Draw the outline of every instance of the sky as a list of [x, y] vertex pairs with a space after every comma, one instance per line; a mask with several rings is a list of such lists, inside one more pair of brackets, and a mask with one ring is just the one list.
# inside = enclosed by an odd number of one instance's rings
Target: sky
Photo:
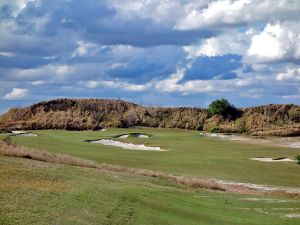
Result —
[[207, 107], [211, 101], [220, 98], [225, 98], [238, 107], [242, 107], [274, 103], [289, 103], [300, 104], [300, 0], [90, 0], [86, 1], [78, 0], [0, 0], [0, 113], [4, 113], [8, 108], [25, 106], [41, 101], [59, 98], [118, 98], [149, 106], [186, 106]]

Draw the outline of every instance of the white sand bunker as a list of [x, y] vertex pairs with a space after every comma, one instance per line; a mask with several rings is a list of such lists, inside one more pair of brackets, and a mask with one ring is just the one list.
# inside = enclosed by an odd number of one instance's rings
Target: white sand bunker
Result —
[[271, 158], [257, 157], [255, 158], [251, 158], [251, 160], [254, 160], [264, 162], [296, 162], [296, 160], [293, 160], [285, 157], [279, 158], [274, 158], [276, 159]]
[[223, 185], [230, 185], [244, 187], [261, 191], [266, 192], [283, 192], [293, 194], [297, 193], [298, 195], [300, 192], [300, 188], [288, 187], [272, 186], [268, 185], [254, 184], [250, 183], [234, 182], [230, 181], [216, 180], [217, 183]]
[[288, 147], [295, 148], [300, 148], [300, 142], [293, 142], [289, 144], [287, 144]]
[[285, 217], [290, 218], [300, 218], [300, 214], [286, 214]]
[[149, 138], [149, 136], [147, 135], [139, 134], [138, 137], [141, 138]]
[[122, 135], [117, 138], [125, 139], [129, 137], [129, 135]]
[[125, 134], [117, 136], [115, 137], [118, 138], [125, 139], [130, 137], [145, 138], [149, 138], [150, 136], [145, 134], [137, 133], [128, 133], [130, 134]]
[[215, 133], [201, 132], [200, 131], [200, 135], [205, 137], [209, 137], [216, 138], [225, 139], [235, 141], [248, 140], [247, 138], [232, 134]]
[[37, 137], [38, 135], [34, 133], [23, 131], [12, 131], [12, 135], [15, 136], [20, 136], [33, 137]]
[[289, 200], [278, 199], [266, 198], [257, 198], [251, 197], [253, 198], [243, 198], [240, 200], [250, 201], [254, 201], [252, 202], [258, 201], [262, 201], [270, 203], [283, 203], [292, 202], [296, 202], [292, 200]]
[[138, 144], [126, 143], [118, 141], [107, 139], [100, 139], [102, 140], [88, 141], [91, 143], [101, 144], [106, 145], [118, 147], [125, 149], [132, 150], [136, 150], [153, 151], [168, 151], [163, 149], [162, 149], [159, 147], [154, 147], [146, 146], [143, 144]]

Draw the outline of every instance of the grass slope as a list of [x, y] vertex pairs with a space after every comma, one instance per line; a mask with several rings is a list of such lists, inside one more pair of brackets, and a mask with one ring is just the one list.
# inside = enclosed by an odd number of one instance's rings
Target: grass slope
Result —
[[159, 179], [115, 173], [105, 172], [93, 169], [46, 163], [27, 159], [0, 157], [0, 224], [81, 224], [165, 224], [177, 224], [242, 225], [280, 225], [300, 224], [299, 218], [287, 218], [286, 214], [300, 214], [300, 201], [279, 197], [252, 196], [218, 192], [200, 191], [180, 187]]
[[[99, 163], [105, 163], [136, 168], [142, 168], [167, 172], [175, 174], [197, 176], [209, 178], [214, 178], [262, 184], [299, 187], [300, 185], [300, 166], [296, 163], [266, 163], [249, 160], [249, 158], [261, 156], [266, 157], [286, 157], [295, 158], [300, 153], [299, 149], [293, 149], [282, 147], [275, 147], [245, 143], [239, 143], [230, 141], [213, 139], [202, 137], [195, 131], [191, 131], [171, 129], [154, 129], [147, 128], [143, 129], [109, 129], [103, 132], [99, 131], [84, 131], [80, 132], [72, 131], [56, 131], [52, 130], [42, 131], [35, 131], [40, 135], [37, 137], [13, 137], [13, 140], [22, 145], [53, 152], [57, 152], [95, 161]], [[121, 139], [121, 141], [125, 141], [152, 146], [158, 146], [164, 149], [171, 150], [166, 152], [160, 152], [132, 151], [98, 144], [84, 143], [85, 139], [110, 138], [121, 134], [132, 133], [132, 132], [149, 134], [152, 137], [148, 139], [137, 138]]]

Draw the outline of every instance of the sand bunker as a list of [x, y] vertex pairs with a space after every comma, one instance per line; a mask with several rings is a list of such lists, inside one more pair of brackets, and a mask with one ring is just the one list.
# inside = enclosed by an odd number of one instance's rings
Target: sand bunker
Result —
[[292, 202], [296, 202], [292, 200], [289, 200], [278, 199], [266, 198], [256, 198], [252, 197], [250, 198], [243, 198], [240, 200], [250, 201], [254, 201], [254, 202], [258, 201], [262, 201], [270, 203], [283, 203]]
[[215, 133], [204, 132], [200, 132], [200, 135], [204, 137], [208, 137], [220, 139], [224, 140], [237, 141], [243, 141], [255, 144], [260, 144], [274, 146], [281, 146], [291, 148], [300, 148], [300, 137], [261, 137], [245, 136], [233, 134]]
[[294, 142], [286, 145], [289, 147], [294, 148], [300, 148], [300, 142]]
[[221, 185], [231, 186], [235, 187], [248, 188], [264, 192], [282, 192], [290, 194], [300, 194], [300, 188], [286, 187], [272, 186], [268, 185], [254, 184], [250, 183], [234, 182], [230, 181], [216, 180], [217, 183]]
[[274, 158], [276, 159], [270, 158], [258, 157], [256, 158], [251, 158], [251, 160], [254, 160], [264, 162], [296, 162], [296, 160], [293, 160], [285, 157], [279, 158]]
[[300, 218], [300, 214], [286, 214], [285, 217], [290, 218]]
[[139, 134], [138, 137], [141, 138], [149, 138], [149, 136], [147, 135]]
[[124, 139], [131, 137], [144, 138], [149, 138], [150, 136], [150, 135], [139, 133], [130, 133], [128, 134], [124, 134], [116, 136], [115, 137], [115, 138], [119, 138]]
[[34, 137], [39, 136], [37, 134], [29, 132], [23, 131], [12, 131], [12, 136], [23, 136], [30, 137]]
[[235, 141], [248, 140], [247, 138], [232, 134], [215, 133], [201, 132], [200, 135], [205, 137], [209, 137], [216, 138], [225, 139]]
[[88, 142], [98, 144], [108, 145], [110, 146], [119, 147], [124, 149], [133, 150], [153, 151], [167, 151], [165, 150], [164, 150], [159, 147], [154, 147], [146, 146], [143, 144], [138, 144], [126, 143], [118, 141], [107, 139], [99, 139], [101, 140], [87, 141]]
[[122, 135], [117, 138], [119, 138], [124, 139], [129, 137], [129, 135]]

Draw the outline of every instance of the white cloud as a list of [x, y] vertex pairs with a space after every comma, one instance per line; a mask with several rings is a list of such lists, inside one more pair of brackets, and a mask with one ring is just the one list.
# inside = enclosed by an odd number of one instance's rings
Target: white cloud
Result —
[[60, 66], [56, 66], [55, 69], [55, 74], [62, 75], [64, 75], [69, 73], [73, 70], [72, 69], [70, 66], [66, 65], [62, 65]]
[[39, 80], [30, 82], [32, 84], [30, 85], [38, 86], [36, 85], [41, 85], [45, 83], [45, 81]]
[[109, 80], [106, 80], [102, 81], [87, 81], [84, 85], [88, 88], [94, 89], [100, 87], [106, 87], [114, 89], [121, 89], [127, 91], [131, 91], [135, 92], [144, 91], [150, 88], [152, 85], [151, 83], [141, 84], [134, 84], [126, 82], [116, 81]]
[[177, 73], [172, 74], [166, 79], [162, 80], [158, 82], [157, 82], [155, 86], [158, 91], [167, 92], [180, 92], [180, 87], [177, 83], [184, 78], [184, 77], [186, 70], [187, 69], [182, 68], [178, 68], [176, 72]]
[[189, 58], [195, 58], [201, 56], [206, 56], [210, 57], [221, 56], [227, 54], [236, 54], [243, 55], [246, 53], [248, 46], [250, 42], [250, 39], [248, 35], [244, 33], [235, 33], [231, 34], [224, 34], [217, 37], [213, 37], [202, 41], [197, 45], [184, 46], [183, 49], [189, 54]]
[[294, 96], [299, 94], [297, 83], [290, 83], [282, 86], [276, 78], [276, 72], [280, 71], [280, 66], [271, 67], [267, 66], [267, 67], [258, 66], [253, 68], [252, 72], [244, 72], [242, 68], [240, 68], [234, 71], [238, 76], [237, 78], [226, 80], [214, 79], [216, 80], [190, 80], [186, 81], [183, 79], [185, 75], [186, 69], [182, 68], [179, 68], [176, 73], [172, 74], [167, 78], [156, 83], [155, 88], [158, 92], [179, 93], [186, 95], [196, 93], [205, 93], [210, 95], [223, 93], [226, 94], [232, 94], [238, 96], [250, 98], [260, 98], [268, 96], [280, 96], [289, 95]]
[[[107, 88], [108, 95], [114, 96], [115, 91], [157, 92], [162, 96], [162, 92], [187, 94], [194, 93], [210, 93], [229, 93], [233, 95], [260, 96], [276, 94], [280, 96], [292, 96], [299, 90], [300, 28], [300, 7], [299, 0], [132, 0], [106, 0], [89, 3], [80, 3], [68, 0], [58, 5], [49, 1], [34, 0], [34, 5], [29, 7], [31, 0], [0, 0], [0, 9], [3, 3], [8, 4], [13, 11], [14, 19], [10, 16], [0, 21], [0, 56], [6, 59], [1, 63], [0, 74], [0, 86], [3, 86], [0, 97], [9, 98], [19, 91], [12, 89], [22, 84], [23, 88], [35, 86], [35, 91], [53, 95], [74, 93], [75, 88], [81, 88], [82, 92], [93, 93], [88, 89]], [[189, 65], [183, 65], [192, 62], [198, 57], [215, 57], [227, 54], [236, 54], [244, 56], [242, 63], [244, 63], [243, 73], [232, 71], [239, 77], [228, 80], [221, 80], [223, 76], [212, 76], [211, 80], [187, 80], [185, 74]], [[78, 17], [74, 8], [83, 8], [86, 13]], [[178, 64], [187, 69], [179, 68], [176, 73], [169, 75]], [[214, 66], [224, 63], [216, 60]], [[159, 41], [152, 42], [153, 37]], [[8, 81], [12, 84], [2, 85]], [[13, 90], [7, 94], [6, 90]], [[205, 40], [202, 37], [211, 37]], [[201, 67], [198, 72], [201, 76]], [[21, 17], [22, 23], [18, 23]], [[73, 37], [70, 33], [76, 33]]]
[[174, 27], [180, 30], [185, 30], [201, 28], [208, 26], [215, 25], [221, 23], [227, 23], [232, 24], [237, 22], [235, 21], [240, 21], [241, 17], [239, 12], [241, 11], [245, 4], [248, 4], [252, 1], [248, 0], [240, 0], [236, 1], [228, 0], [223, 0], [221, 1], [214, 1], [209, 3], [208, 7], [200, 10], [194, 9], [181, 21]]
[[28, 79], [41, 78], [45, 77], [49, 78], [54, 77], [56, 75], [58, 79], [58, 77], [66, 75], [72, 72], [73, 70], [74, 69], [70, 66], [66, 65], [52, 65], [50, 64], [48, 65], [32, 69], [18, 69], [11, 72], [13, 77], [18, 78], [24, 78]]
[[0, 50], [0, 55], [2, 56], [11, 57], [15, 56], [15, 54], [11, 52], [1, 52]]
[[6, 4], [11, 6], [13, 16], [15, 16], [16, 17], [20, 11], [21, 11], [26, 7], [28, 3], [38, 3], [38, 0], [1, 0], [0, 3], [0, 7], [6, 5]]
[[195, 29], [216, 27], [221, 28], [224, 26], [232, 26], [252, 23], [258, 21], [267, 21], [286, 20], [298, 18], [299, 20], [300, 14], [299, 16], [300, 5], [298, 0], [276, 0], [278, 1], [270, 0], [220, 0], [216, 1], [212, 1], [204, 8], [193, 8], [175, 25], [175, 29], [182, 30], [188, 30]]
[[80, 65], [76, 66], [70, 65], [57, 65], [49, 64], [47, 65], [35, 68], [25, 69], [16, 69], [10, 70], [9, 75], [9, 77], [17, 80], [21, 80], [32, 81], [33, 83], [32, 82], [33, 85], [38, 84], [33, 82], [37, 81], [52, 80], [58, 79], [56, 80], [61, 80], [68, 76], [76, 71]]
[[1, 99], [10, 100], [18, 100], [24, 98], [29, 92], [29, 90], [27, 89], [17, 88], [13, 88], [13, 90], [9, 93], [8, 93]]
[[108, 67], [111, 69], [128, 68], [126, 67], [128, 67], [128, 63], [120, 63], [116, 62], [118, 63], [114, 63]]
[[282, 60], [300, 59], [300, 23], [278, 23], [274, 24], [267, 24], [262, 32], [258, 34], [253, 36], [251, 40], [251, 44], [247, 52], [246, 61], [255, 62], [266, 62]]
[[80, 41], [77, 42], [77, 48], [72, 52], [71, 57], [82, 56], [87, 56], [85, 55], [93, 56], [99, 53], [100, 51], [100, 47], [98, 45], [86, 42], [80, 40]]
[[236, 87], [235, 82], [239, 79], [227, 80], [193, 80], [182, 82], [178, 82], [180, 81], [179, 79], [176, 83], [171, 77], [171, 79], [167, 79], [159, 82], [155, 87], [156, 87], [157, 91], [162, 92], [174, 92], [186, 94], [197, 93], [215, 93], [226, 92], [230, 92], [236, 89]]
[[279, 73], [276, 77], [276, 78], [278, 81], [293, 82], [300, 82], [300, 68], [295, 68], [297, 69], [287, 69], [287, 71], [282, 73]]
[[179, 92], [184, 94], [195, 93], [203, 93], [224, 92], [228, 92], [234, 89], [235, 84], [234, 83], [239, 79], [229, 80], [192, 80], [184, 82], [179, 82], [184, 78], [186, 70], [186, 69], [182, 68], [178, 68], [176, 72], [177, 73], [172, 74], [166, 79], [160, 81], [156, 83], [155, 88], [160, 92]]
[[[119, 16], [125, 19], [134, 18], [138, 17], [145, 19], [151, 19], [157, 23], [172, 24], [176, 20], [184, 13], [183, 8], [185, 4], [179, 0], [150, 0], [109, 0], [109, 4], [117, 11]], [[170, 16], [170, 12], [172, 12], [172, 16]]]

